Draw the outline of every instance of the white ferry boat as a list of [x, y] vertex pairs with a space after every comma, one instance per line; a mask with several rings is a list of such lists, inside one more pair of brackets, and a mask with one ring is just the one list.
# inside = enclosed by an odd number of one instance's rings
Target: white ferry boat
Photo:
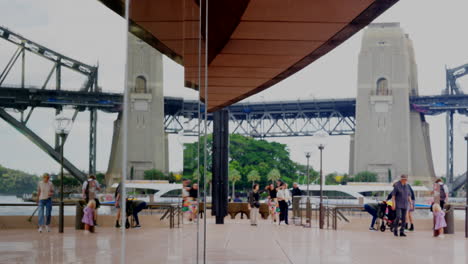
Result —
[[[386, 200], [387, 196], [392, 192], [393, 188], [390, 183], [349, 183], [346, 185], [323, 185], [323, 200], [324, 204], [335, 205], [362, 205], [366, 203], [370, 203], [379, 201]], [[411, 186], [415, 194], [417, 204], [421, 206], [425, 206], [430, 204], [430, 192], [431, 190], [424, 186]], [[319, 204], [320, 190], [320, 185], [314, 184], [309, 186], [309, 195], [313, 204]], [[299, 185], [299, 187], [302, 191], [303, 195], [307, 196], [307, 185]]]
[[[136, 199], [141, 200], [148, 202], [167, 203], [176, 203], [181, 202], [182, 184], [176, 183], [169, 183], [168, 181], [148, 180], [130, 180], [125, 182], [125, 187], [127, 195]], [[113, 190], [118, 187], [118, 182], [112, 185]]]

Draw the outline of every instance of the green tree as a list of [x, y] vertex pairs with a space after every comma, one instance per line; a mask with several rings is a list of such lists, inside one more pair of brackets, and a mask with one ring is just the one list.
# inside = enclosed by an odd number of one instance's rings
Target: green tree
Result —
[[337, 185], [340, 184], [336, 181], [337, 173], [330, 173], [325, 176], [325, 185]]
[[260, 181], [260, 176], [258, 172], [259, 171], [253, 170], [252, 171], [251, 170], [247, 176], [248, 181], [253, 183], [252, 184], [252, 185], [256, 182]]
[[106, 182], [105, 178], [105, 174], [103, 173], [96, 173], [96, 180], [100, 183], [101, 187], [105, 187]]
[[150, 170], [144, 171], [144, 179], [147, 180], [168, 180], [168, 178], [164, 173], [159, 170], [155, 169]]
[[281, 179], [281, 175], [279, 170], [275, 168], [273, 169], [268, 173], [267, 178], [267, 179], [273, 183], [278, 180]]
[[15, 170], [4, 167], [0, 165], [0, 194], [10, 194], [15, 195], [30, 194], [37, 189], [37, 183], [39, 182], [40, 178], [35, 175], [29, 174], [19, 170]]
[[[284, 180], [286, 176], [291, 179], [295, 179], [299, 176], [305, 175], [298, 165], [290, 159], [290, 155], [286, 145], [275, 142], [269, 142], [264, 140], [260, 140], [236, 134], [231, 134], [230, 137], [229, 158], [230, 157], [229, 166], [239, 171], [241, 178], [236, 184], [236, 188], [241, 189], [250, 189], [249, 182], [247, 176], [251, 170], [255, 170], [262, 176], [256, 182], [263, 186], [270, 182], [267, 178], [268, 173], [275, 168], [279, 170], [280, 174]], [[183, 173], [185, 177], [190, 177], [196, 169], [198, 162], [203, 165], [204, 159], [204, 151], [198, 152], [198, 142], [187, 144], [184, 145], [184, 169]], [[210, 134], [207, 138], [207, 148], [208, 152], [207, 163], [207, 169], [211, 171], [212, 167], [211, 163], [212, 137]], [[201, 137], [201, 142], [204, 142], [204, 137]], [[312, 169], [311, 176], [315, 173]]]
[[240, 179], [241, 181], [241, 176], [240, 172], [236, 169], [234, 168], [230, 168], [228, 174], [229, 181], [232, 183], [232, 192], [231, 197], [234, 198], [235, 196], [235, 185]]
[[423, 184], [421, 180], [415, 180], [413, 184], [413, 186], [423, 186]]
[[354, 174], [353, 181], [356, 182], [377, 182], [377, 175], [376, 173], [367, 171], [362, 171], [364, 172], [360, 172], [355, 175]]

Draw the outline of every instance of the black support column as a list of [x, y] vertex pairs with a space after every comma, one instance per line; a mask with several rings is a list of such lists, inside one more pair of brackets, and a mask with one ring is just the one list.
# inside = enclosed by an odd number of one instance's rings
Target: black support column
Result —
[[229, 132], [228, 126], [229, 122], [229, 115], [227, 110], [223, 109], [213, 113], [213, 134], [212, 163], [212, 212], [216, 217], [216, 224], [224, 224], [224, 218], [227, 214], [228, 198], [228, 160], [229, 156], [228, 152]]

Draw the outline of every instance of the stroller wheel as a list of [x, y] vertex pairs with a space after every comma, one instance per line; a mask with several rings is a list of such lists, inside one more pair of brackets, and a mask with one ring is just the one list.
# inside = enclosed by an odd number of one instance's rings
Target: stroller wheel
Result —
[[393, 232], [394, 231], [394, 227], [390, 227], [390, 231]]
[[381, 232], [385, 232], [386, 228], [385, 225], [381, 225], [380, 230]]

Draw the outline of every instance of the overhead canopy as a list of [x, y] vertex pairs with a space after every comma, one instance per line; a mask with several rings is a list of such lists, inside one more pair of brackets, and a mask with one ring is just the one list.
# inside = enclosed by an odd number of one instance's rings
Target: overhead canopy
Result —
[[[204, 56], [205, 40], [208, 39], [208, 111], [215, 111], [261, 91], [283, 80], [329, 52], [368, 24], [399, 0], [208, 0], [208, 35], [205, 31], [205, 1], [202, 1], [202, 21], [200, 30], [200, 0], [138, 0], [131, 2], [130, 11], [131, 26], [130, 31], [146, 42], [185, 67], [185, 85], [194, 88], [201, 87], [200, 94], [203, 100], [205, 84], [199, 85], [199, 65], [204, 66], [204, 57], [199, 64], [199, 48]], [[123, 14], [123, 0], [100, 0], [107, 6], [118, 13]], [[203, 47], [198, 46], [200, 34]], [[204, 80], [204, 70], [201, 70], [201, 80]]]

